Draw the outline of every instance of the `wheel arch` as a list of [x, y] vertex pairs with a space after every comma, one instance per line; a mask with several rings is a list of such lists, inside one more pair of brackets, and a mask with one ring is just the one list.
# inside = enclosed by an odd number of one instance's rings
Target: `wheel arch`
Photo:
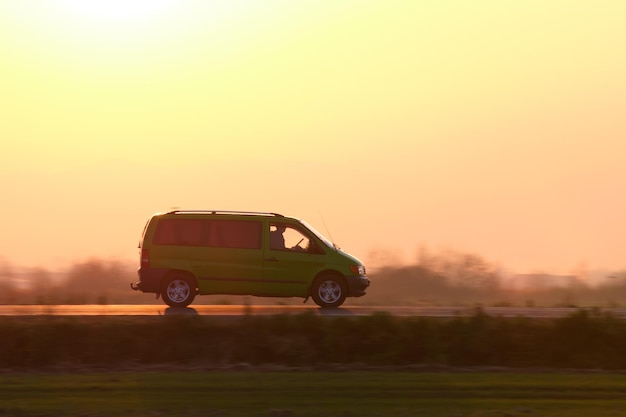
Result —
[[195, 275], [189, 271], [185, 270], [172, 269], [163, 275], [160, 285], [160, 289], [159, 293], [161, 293], [165, 287], [166, 284], [169, 278], [173, 276], [184, 276], [191, 279], [195, 285], [195, 293], [197, 296], [199, 292], [198, 281]]
[[307, 298], [311, 296], [313, 288], [317, 280], [321, 279], [322, 277], [331, 275], [341, 279], [347, 288], [347, 281], [345, 275], [338, 271], [334, 269], [324, 269], [326, 270], [319, 271], [310, 282], [307, 293]]

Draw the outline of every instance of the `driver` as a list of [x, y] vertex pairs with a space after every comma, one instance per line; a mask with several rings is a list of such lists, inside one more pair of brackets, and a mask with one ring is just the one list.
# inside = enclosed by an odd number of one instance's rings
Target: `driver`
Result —
[[276, 229], [270, 232], [270, 248], [273, 250], [286, 250], [285, 244], [285, 240], [283, 234], [285, 231], [285, 226], [281, 225], [274, 225], [275, 228]]

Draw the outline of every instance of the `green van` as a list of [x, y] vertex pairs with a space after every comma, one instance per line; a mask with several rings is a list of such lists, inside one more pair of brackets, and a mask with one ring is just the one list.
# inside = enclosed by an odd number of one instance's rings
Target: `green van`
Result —
[[132, 289], [162, 296], [165, 303], [173, 307], [185, 307], [192, 303], [196, 295], [219, 294], [276, 297], [303, 297], [307, 301], [310, 296], [322, 308], [334, 308], [342, 305], [347, 297], [363, 297], [370, 283], [363, 265], [358, 259], [342, 251], [304, 221], [274, 213], [244, 212], [209, 210], [179, 210], [152, 216], [145, 226], [140, 243], [139, 281], [130, 285]]

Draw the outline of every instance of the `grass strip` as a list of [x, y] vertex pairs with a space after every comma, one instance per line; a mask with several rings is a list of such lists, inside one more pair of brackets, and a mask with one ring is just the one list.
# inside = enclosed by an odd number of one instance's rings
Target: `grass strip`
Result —
[[159, 416], [268, 416], [272, 417], [303, 416], [434, 416], [572, 416], [626, 416], [626, 376], [614, 374], [480, 373], [432, 373], [347, 371], [343, 372], [209, 372], [203, 371], [177, 372], [114, 372], [92, 373], [13, 373], [0, 375], [0, 416], [48, 416], [117, 417], [154, 415]]

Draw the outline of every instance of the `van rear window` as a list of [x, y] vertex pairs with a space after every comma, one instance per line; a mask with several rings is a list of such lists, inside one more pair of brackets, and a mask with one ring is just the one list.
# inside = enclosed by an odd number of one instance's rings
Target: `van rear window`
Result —
[[154, 245], [191, 246], [200, 246], [249, 249], [261, 249], [262, 223], [257, 221], [223, 220], [183, 219], [161, 219], [158, 224], [154, 239]]
[[194, 246], [201, 246], [206, 245], [207, 240], [208, 224], [207, 220], [185, 219], [161, 219], [158, 224], [154, 239], [154, 244], [159, 245]]

